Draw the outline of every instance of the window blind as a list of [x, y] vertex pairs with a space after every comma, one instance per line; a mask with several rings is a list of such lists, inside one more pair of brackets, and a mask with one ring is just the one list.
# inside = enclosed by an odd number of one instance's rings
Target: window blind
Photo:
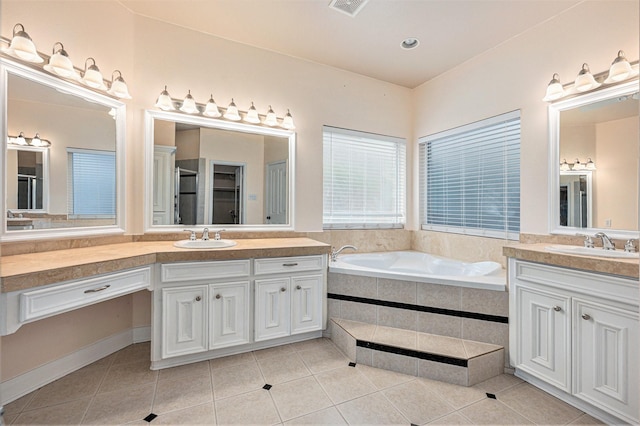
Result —
[[94, 218], [114, 218], [116, 213], [116, 183], [115, 152], [68, 148], [68, 155], [68, 198], [68, 213], [71, 217]]
[[419, 139], [420, 173], [420, 213], [422, 229], [427, 229], [509, 239], [518, 239], [520, 227], [520, 114], [518, 110]]
[[324, 126], [323, 131], [323, 218], [324, 228], [382, 228], [403, 227], [405, 220], [406, 143], [404, 139]]

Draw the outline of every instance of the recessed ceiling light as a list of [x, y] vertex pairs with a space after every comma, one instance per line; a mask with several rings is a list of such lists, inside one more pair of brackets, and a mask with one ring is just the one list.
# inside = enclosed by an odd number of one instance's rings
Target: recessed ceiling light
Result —
[[408, 50], [416, 48], [419, 44], [420, 43], [418, 39], [417, 38], [409, 37], [402, 41], [401, 46], [404, 49]]

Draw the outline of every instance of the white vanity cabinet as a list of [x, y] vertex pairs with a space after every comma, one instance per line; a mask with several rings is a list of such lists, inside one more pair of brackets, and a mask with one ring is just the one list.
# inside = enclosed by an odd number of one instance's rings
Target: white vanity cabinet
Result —
[[257, 276], [270, 275], [275, 277], [255, 279], [256, 291], [255, 341], [260, 341], [323, 329], [323, 297], [324, 277], [322, 270], [324, 264], [322, 256], [255, 259], [255, 272]]
[[557, 396], [585, 411], [609, 423], [638, 423], [638, 365], [639, 347], [638, 280], [528, 262], [509, 258], [511, 362], [516, 369], [516, 375]]
[[173, 263], [159, 265], [159, 279], [155, 286], [153, 300], [152, 349], [152, 369], [158, 369], [318, 337], [322, 335], [326, 320], [326, 255]]

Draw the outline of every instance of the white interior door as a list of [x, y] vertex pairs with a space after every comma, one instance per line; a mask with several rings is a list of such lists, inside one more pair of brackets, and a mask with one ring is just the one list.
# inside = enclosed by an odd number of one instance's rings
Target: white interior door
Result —
[[266, 173], [266, 196], [265, 223], [270, 224], [283, 224], [287, 223], [287, 188], [286, 165], [286, 161], [271, 163], [267, 164]]

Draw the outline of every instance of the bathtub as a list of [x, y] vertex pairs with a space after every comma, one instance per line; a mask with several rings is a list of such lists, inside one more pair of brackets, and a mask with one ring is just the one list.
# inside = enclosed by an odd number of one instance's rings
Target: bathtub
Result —
[[469, 263], [414, 251], [395, 251], [388, 252], [339, 255], [336, 262], [329, 262], [329, 273], [335, 273], [429, 283], [489, 290], [506, 291], [506, 275], [499, 262], [485, 261]]

